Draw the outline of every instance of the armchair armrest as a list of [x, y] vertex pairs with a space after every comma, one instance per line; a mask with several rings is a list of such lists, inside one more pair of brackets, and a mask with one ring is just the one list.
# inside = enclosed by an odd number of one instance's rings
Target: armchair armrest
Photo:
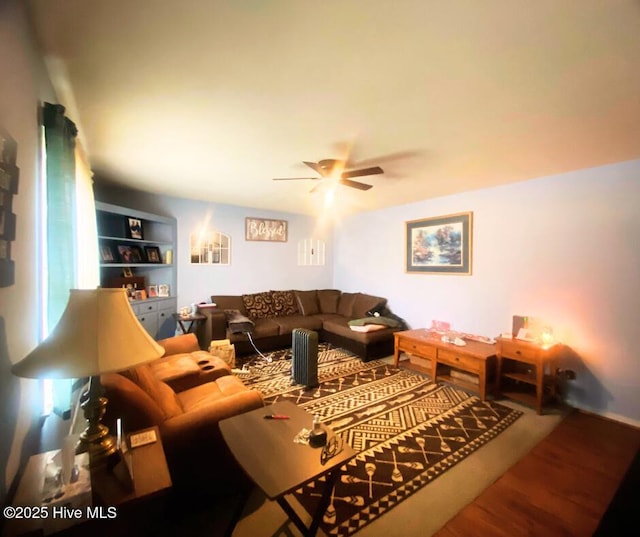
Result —
[[177, 354], [183, 354], [201, 350], [200, 349], [197, 338], [195, 334], [190, 333], [159, 340], [157, 341], [165, 350], [164, 358]]
[[255, 390], [247, 390], [223, 397], [213, 403], [168, 419], [160, 425], [163, 442], [168, 450], [181, 449], [193, 445], [193, 442], [210, 441], [211, 437], [219, 434], [217, 424], [220, 420], [264, 406], [264, 402], [261, 393]]

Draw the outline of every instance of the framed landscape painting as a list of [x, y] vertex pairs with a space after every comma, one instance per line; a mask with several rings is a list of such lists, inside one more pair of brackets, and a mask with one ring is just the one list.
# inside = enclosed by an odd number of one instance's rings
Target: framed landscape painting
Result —
[[437, 274], [450, 274], [471, 275], [472, 262], [472, 212], [467, 212], [443, 216], [410, 221], [406, 221], [406, 272]]

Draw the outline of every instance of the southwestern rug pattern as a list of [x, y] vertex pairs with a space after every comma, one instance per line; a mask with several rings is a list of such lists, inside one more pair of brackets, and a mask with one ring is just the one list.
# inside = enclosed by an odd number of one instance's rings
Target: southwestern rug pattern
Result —
[[[427, 377], [412, 371], [396, 368], [381, 360], [364, 362], [347, 351], [320, 344], [318, 364], [319, 387], [309, 389], [290, 383], [291, 350], [271, 352], [271, 364], [251, 356], [252, 367], [242, 377], [245, 384], [262, 392], [267, 403], [285, 400], [293, 401], [319, 419], [359, 453], [343, 468], [344, 472], [332, 491], [330, 504], [323, 517], [322, 530], [331, 536], [349, 536], [398, 504], [496, 436], [514, 422], [522, 413], [491, 401], [485, 401], [452, 386], [435, 384]], [[295, 491], [294, 497], [309, 512], [314, 512], [320, 496], [318, 482], [312, 482]]]

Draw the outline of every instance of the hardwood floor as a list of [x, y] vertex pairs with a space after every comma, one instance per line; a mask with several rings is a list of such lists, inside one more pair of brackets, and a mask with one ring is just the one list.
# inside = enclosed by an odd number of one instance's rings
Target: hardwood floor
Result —
[[575, 411], [565, 418], [551, 434], [435, 534], [436, 537], [466, 537], [473, 535], [504, 537], [536, 536], [592, 536], [640, 446], [640, 429], [581, 412]]

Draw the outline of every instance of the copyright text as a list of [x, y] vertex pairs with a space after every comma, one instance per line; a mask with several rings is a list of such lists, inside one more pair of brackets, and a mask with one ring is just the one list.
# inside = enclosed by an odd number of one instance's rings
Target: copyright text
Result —
[[113, 506], [108, 507], [98, 506], [77, 507], [61, 506], [6, 506], [3, 510], [4, 519], [109, 519], [113, 519], [117, 518], [117, 508]]

